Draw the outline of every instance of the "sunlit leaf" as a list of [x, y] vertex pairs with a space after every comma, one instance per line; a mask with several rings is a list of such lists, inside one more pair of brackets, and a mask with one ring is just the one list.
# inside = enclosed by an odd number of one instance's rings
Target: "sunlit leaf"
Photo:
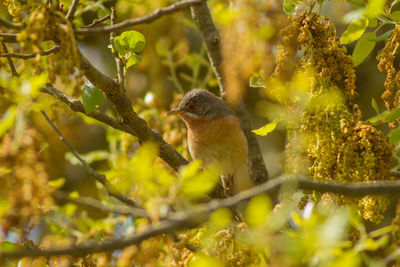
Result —
[[133, 53], [130, 54], [126, 62], [126, 69], [127, 69], [132, 66], [135, 67], [139, 65], [142, 60], [142, 58], [133, 52]]
[[391, 232], [397, 231], [399, 228], [399, 226], [397, 225], [388, 225], [390, 226], [383, 227], [374, 231], [373, 231], [368, 234], [371, 238], [375, 238]]
[[388, 16], [391, 16], [389, 17], [397, 22], [400, 22], [400, 10], [398, 10], [393, 12]]
[[57, 178], [59, 179], [54, 179], [49, 181], [48, 184], [51, 187], [57, 189], [61, 188], [64, 184], [66, 180], [64, 179], [66, 178]]
[[283, 5], [283, 9], [286, 14], [291, 15], [296, 11], [296, 7], [295, 3], [292, 2], [294, 1], [288, 0], [284, 0]]
[[390, 142], [394, 145], [397, 146], [399, 144], [400, 140], [400, 127], [397, 127], [397, 128], [390, 131], [388, 135], [389, 137]]
[[12, 252], [18, 250], [20, 248], [18, 244], [10, 241], [5, 240], [0, 243], [0, 251], [3, 252]]
[[252, 198], [247, 207], [245, 214], [245, 219], [249, 226], [256, 227], [261, 226], [265, 224], [268, 216], [272, 209], [272, 204], [269, 198], [266, 194], [262, 194]]
[[374, 41], [370, 41], [370, 39], [377, 37], [376, 36], [375, 32], [371, 32], [363, 35], [357, 43], [354, 49], [352, 56], [354, 63], [355, 66], [357, 66], [363, 62], [365, 58], [369, 55], [374, 48], [375, 47], [375, 43]]
[[130, 52], [134, 52], [137, 53], [141, 52], [144, 48], [146, 44], [146, 41], [144, 35], [137, 31], [133, 30], [129, 31], [127, 31], [123, 32], [120, 36], [117, 36], [114, 40], [114, 46], [115, 48], [118, 52], [120, 57], [124, 56]]
[[250, 87], [261, 88], [261, 87], [263, 88], [267, 87], [265, 85], [264, 79], [262, 73], [256, 73], [251, 76], [249, 84]]
[[352, 21], [350, 24], [341, 36], [340, 41], [341, 44], [347, 44], [359, 39], [366, 29], [368, 25], [369, 21], [367, 18], [361, 18], [363, 19]]
[[201, 161], [195, 160], [186, 166], [181, 169], [179, 176], [180, 186], [180, 190], [187, 198], [192, 199], [196, 199], [204, 197], [213, 189], [219, 180], [219, 172], [216, 167], [211, 167], [205, 170], [201, 168], [202, 164]]
[[18, 111], [16, 106], [12, 106], [9, 108], [8, 109], [0, 120], [0, 138], [10, 129], [12, 128], [15, 122], [17, 114]]
[[165, 43], [165, 42], [161, 40], [156, 43], [156, 51], [159, 56], [163, 56], [165, 57], [168, 53], [168, 48]]
[[90, 113], [97, 108], [104, 101], [105, 97], [102, 91], [96, 87], [94, 86], [85, 86], [83, 89], [82, 97], [84, 108], [86, 113]]
[[224, 209], [219, 209], [215, 211], [211, 214], [210, 221], [211, 224], [218, 229], [222, 229], [228, 226], [232, 219], [232, 213], [229, 209], [223, 208]]
[[380, 115], [379, 108], [376, 101], [374, 97], [372, 97], [371, 104], [372, 107], [378, 115], [379, 113]]
[[364, 13], [365, 16], [370, 18], [374, 18], [378, 16], [383, 13], [386, 1], [387, 0], [369, 0], [365, 10]]
[[215, 258], [204, 254], [200, 252], [198, 252], [193, 258], [193, 260], [189, 263], [189, 267], [223, 267], [224, 265], [222, 262]]
[[265, 136], [267, 135], [273, 131], [274, 131], [277, 125], [278, 121], [279, 120], [275, 120], [271, 122], [260, 128], [256, 130], [251, 130], [256, 134], [261, 136]]

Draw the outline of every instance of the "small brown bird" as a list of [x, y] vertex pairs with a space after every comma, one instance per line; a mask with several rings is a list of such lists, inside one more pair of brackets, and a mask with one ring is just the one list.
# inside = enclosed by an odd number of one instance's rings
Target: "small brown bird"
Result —
[[247, 168], [248, 148], [246, 138], [241, 127], [240, 121], [222, 99], [203, 89], [194, 89], [186, 94], [180, 103], [179, 107], [168, 112], [168, 114], [178, 114], [187, 126], [188, 130], [188, 140], [189, 150], [192, 158], [201, 160], [205, 166], [216, 163], [222, 168], [222, 175], [228, 179], [228, 193], [235, 193], [250, 188], [252, 185]]

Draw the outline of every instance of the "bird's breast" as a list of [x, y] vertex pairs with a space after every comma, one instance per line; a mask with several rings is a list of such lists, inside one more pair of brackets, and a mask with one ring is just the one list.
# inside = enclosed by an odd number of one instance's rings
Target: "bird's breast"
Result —
[[193, 158], [202, 160], [205, 165], [208, 165], [215, 162], [221, 165], [226, 175], [235, 173], [238, 168], [244, 164], [246, 164], [248, 151], [247, 142], [238, 119], [234, 115], [230, 115], [206, 121], [200, 119], [196, 121], [187, 122], [188, 130], [188, 142], [190, 152]]

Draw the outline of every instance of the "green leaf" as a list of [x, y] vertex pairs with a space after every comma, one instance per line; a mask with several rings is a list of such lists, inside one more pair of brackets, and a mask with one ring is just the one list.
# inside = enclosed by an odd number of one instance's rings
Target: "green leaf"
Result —
[[366, 29], [368, 25], [369, 21], [368, 19], [364, 17], [359, 20], [352, 21], [342, 35], [340, 39], [340, 43], [343, 44], [348, 44], [358, 39], [359, 39]]
[[229, 209], [225, 208], [221, 208], [213, 212], [210, 217], [210, 222], [215, 228], [220, 229], [226, 228], [232, 220], [232, 213]]
[[371, 104], [373, 108], [377, 114], [380, 114], [379, 109], [379, 108], [375, 99], [375, 98], [372, 97]]
[[392, 122], [397, 119], [400, 118], [400, 108], [397, 108], [387, 113], [386, 121], [391, 122]]
[[400, 109], [398, 108], [397, 108], [390, 111], [387, 110], [367, 120], [372, 123], [383, 122], [391, 122], [399, 118], [400, 118]]
[[364, 11], [364, 15], [369, 18], [374, 18], [378, 16], [383, 13], [386, 1], [387, 0], [369, 0], [367, 5]]
[[272, 209], [272, 204], [269, 198], [266, 194], [262, 194], [257, 196], [253, 197], [249, 203], [245, 213], [246, 222], [247, 222], [249, 226], [253, 227], [257, 227], [261, 226], [265, 224], [267, 220], [267, 218]]
[[57, 189], [61, 188], [64, 184], [65, 182], [65, 178], [57, 178], [59, 179], [55, 179], [48, 182], [48, 185], [53, 188]]
[[381, 236], [385, 234], [387, 234], [391, 232], [397, 231], [399, 228], [399, 226], [397, 225], [391, 225], [384, 227], [371, 232], [368, 235], [372, 238], [380, 237]]
[[378, 26], [378, 22], [377, 18], [369, 18], [369, 20], [368, 27], [373, 28], [377, 27]]
[[6, 241], [1, 242], [0, 247], [0, 251], [3, 252], [11, 252], [15, 251], [19, 249], [19, 245], [16, 243], [9, 241], [6, 240]]
[[87, 114], [92, 112], [94, 110], [104, 101], [105, 97], [102, 91], [100, 90], [96, 87], [90, 84], [88, 87], [88, 85], [83, 88], [83, 91], [82, 98], [85, 111]]
[[93, 240], [98, 241], [96, 242], [100, 242], [103, 238], [104, 234], [104, 230], [102, 228], [100, 231], [99, 230], [94, 238], [93, 236]]
[[216, 169], [208, 168], [206, 170], [202, 170], [202, 162], [197, 160], [196, 160], [183, 167], [179, 174], [180, 190], [187, 198], [192, 199], [197, 199], [205, 197], [215, 186], [219, 180], [220, 177]]
[[397, 127], [397, 128], [390, 131], [388, 135], [389, 137], [390, 142], [394, 145], [397, 146], [399, 144], [400, 140], [400, 127]]
[[355, 66], [357, 66], [363, 62], [365, 58], [369, 55], [374, 48], [375, 46], [375, 42], [369, 40], [376, 37], [376, 33], [375, 32], [371, 32], [363, 35], [357, 43], [354, 49], [352, 56], [354, 63]]
[[16, 106], [11, 106], [6, 112], [0, 120], [0, 138], [11, 128], [12, 128], [15, 122], [17, 114], [17, 110], [18, 111]]
[[290, 0], [284, 0], [283, 7], [284, 12], [289, 15], [292, 15], [296, 10], [296, 5]]
[[126, 64], [126, 69], [127, 69], [132, 66], [134, 66], [135, 67], [139, 65], [142, 60], [141, 57], [134, 53], [131, 53], [127, 59]]
[[266, 87], [264, 79], [262, 73], [258, 72], [260, 73], [255, 73], [251, 76], [249, 84], [250, 87], [260, 88], [264, 88]]
[[168, 48], [163, 40], [161, 40], [156, 43], [156, 51], [159, 56], [161, 56], [165, 57], [168, 53]]
[[209, 256], [201, 252], [196, 252], [195, 256], [193, 257], [189, 263], [188, 267], [221, 267], [225, 266], [220, 260], [211, 256]]
[[400, 11], [395, 11], [393, 12], [389, 15], [391, 19], [396, 20], [394, 21], [400, 22]]
[[381, 35], [375, 38], [369, 39], [369, 41], [377, 42], [382, 41], [389, 37], [393, 31], [395, 29], [390, 29], [392, 30], [389, 30]]
[[278, 122], [279, 121], [275, 120], [270, 123], [269, 123], [262, 127], [256, 130], [253, 130], [254, 133], [261, 136], [265, 136], [269, 133], [270, 133], [275, 130], [276, 127]]
[[118, 52], [120, 57], [124, 56], [130, 52], [134, 52], [137, 53], [141, 52], [144, 48], [146, 44], [146, 41], [144, 35], [137, 31], [133, 30], [132, 31], [128, 31], [124, 32], [119, 36], [114, 39], [114, 44], [115, 48]]

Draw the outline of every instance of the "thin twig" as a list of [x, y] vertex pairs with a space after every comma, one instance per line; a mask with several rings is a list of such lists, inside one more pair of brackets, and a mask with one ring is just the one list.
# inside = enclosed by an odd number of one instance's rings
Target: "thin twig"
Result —
[[72, 153], [81, 163], [92, 177], [103, 185], [107, 191], [108, 194], [116, 198], [122, 202], [130, 206], [135, 207], [136, 205], [134, 201], [121, 194], [107, 179], [105, 175], [97, 173], [78, 153], [75, 149], [71, 144], [64, 136], [44, 111], [40, 111], [50, 125], [60, 137], [61, 139], [67, 146]]
[[60, 101], [64, 103], [73, 111], [82, 113], [107, 125], [119, 130], [126, 132], [130, 134], [135, 135], [134, 131], [124, 125], [120, 123], [116, 120], [106, 115], [98, 110], [97, 109], [88, 114], [85, 112], [84, 105], [78, 100], [72, 98], [60, 91], [55, 88], [50, 84], [48, 84], [41, 88], [41, 92], [49, 94], [55, 97]]
[[107, 213], [114, 213], [124, 215], [130, 215], [135, 217], [148, 218], [149, 216], [146, 210], [138, 208], [130, 207], [131, 206], [114, 205], [103, 203], [95, 199], [88, 197], [70, 197], [68, 194], [61, 191], [56, 191], [53, 196], [56, 200], [64, 202], [69, 202], [83, 206], [93, 208], [101, 211]]
[[100, 19], [94, 19], [92, 23], [81, 27], [82, 28], [90, 28], [103, 22], [111, 18], [111, 15], [109, 14], [104, 17]]
[[114, 25], [110, 26], [99, 27], [91, 28], [81, 28], [75, 31], [76, 34], [88, 34], [103, 33], [107, 33], [115, 31], [136, 25], [141, 24], [149, 23], [165, 15], [173, 13], [190, 6], [196, 5], [200, 3], [207, 1], [205, 0], [190, 0], [186, 1], [182, 1], [163, 8], [158, 9], [145, 16], [133, 19], [129, 19]]
[[67, 19], [71, 21], [73, 20], [75, 13], [79, 3], [79, 0], [73, 0], [71, 4], [70, 8], [67, 13], [66, 18]]
[[0, 33], [0, 41], [3, 42], [17, 42], [17, 34], [7, 33]]
[[26, 54], [10, 53], [4, 53], [0, 54], [0, 57], [11, 57], [25, 59], [34, 58], [39, 54], [45, 56], [43, 55], [48, 55], [53, 53], [57, 53], [59, 50], [60, 49], [59, 46], [54, 46], [53, 48], [37, 53]]
[[[11, 58], [9, 57], [8, 56], [7, 60], [12, 73], [12, 75], [17, 77], [19, 76], [17, 72], [14, 64]], [[8, 52], [8, 49], [6, 44], [2, 42], [1, 41], [2, 48], [5, 54], [9, 53]]]
[[[118, 52], [116, 49], [114, 44], [115, 34], [116, 33], [112, 32], [110, 34], [110, 41], [113, 51], [113, 55], [116, 63], [117, 69], [119, 88], [122, 92], [125, 92], [125, 84], [124, 86], [125, 80], [125, 68], [124, 64], [119, 56]], [[116, 16], [114, 7], [112, 7], [111, 10], [111, 25], [115, 25]]]
[[21, 29], [23, 26], [24, 25], [20, 23], [16, 23], [3, 19], [4, 18], [0, 18], [0, 26], [5, 26], [6, 28], [17, 29]]
[[216, 210], [222, 208], [234, 209], [241, 203], [246, 201], [257, 195], [262, 194], [275, 195], [283, 185], [291, 185], [293, 189], [314, 190], [320, 192], [327, 192], [336, 193], [353, 197], [376, 194], [400, 194], [400, 182], [388, 181], [390, 182], [364, 183], [353, 183], [345, 184], [330, 182], [325, 183], [312, 181], [312, 180], [303, 176], [291, 177], [283, 175], [277, 178], [273, 179], [258, 186], [226, 199], [218, 200], [214, 200], [206, 204], [200, 204], [186, 211], [173, 213], [168, 216], [169, 220], [162, 221], [159, 224], [150, 226], [146, 231], [124, 238], [107, 241], [100, 244], [91, 242], [77, 245], [66, 248], [59, 248], [43, 250], [35, 249], [22, 249], [18, 251], [0, 253], [0, 258], [6, 259], [23, 257], [65, 255], [78, 256], [84, 256], [90, 254], [117, 250], [131, 245], [138, 244], [147, 239], [156, 236], [186, 227], [191, 228], [196, 227], [207, 221], [211, 213]]

